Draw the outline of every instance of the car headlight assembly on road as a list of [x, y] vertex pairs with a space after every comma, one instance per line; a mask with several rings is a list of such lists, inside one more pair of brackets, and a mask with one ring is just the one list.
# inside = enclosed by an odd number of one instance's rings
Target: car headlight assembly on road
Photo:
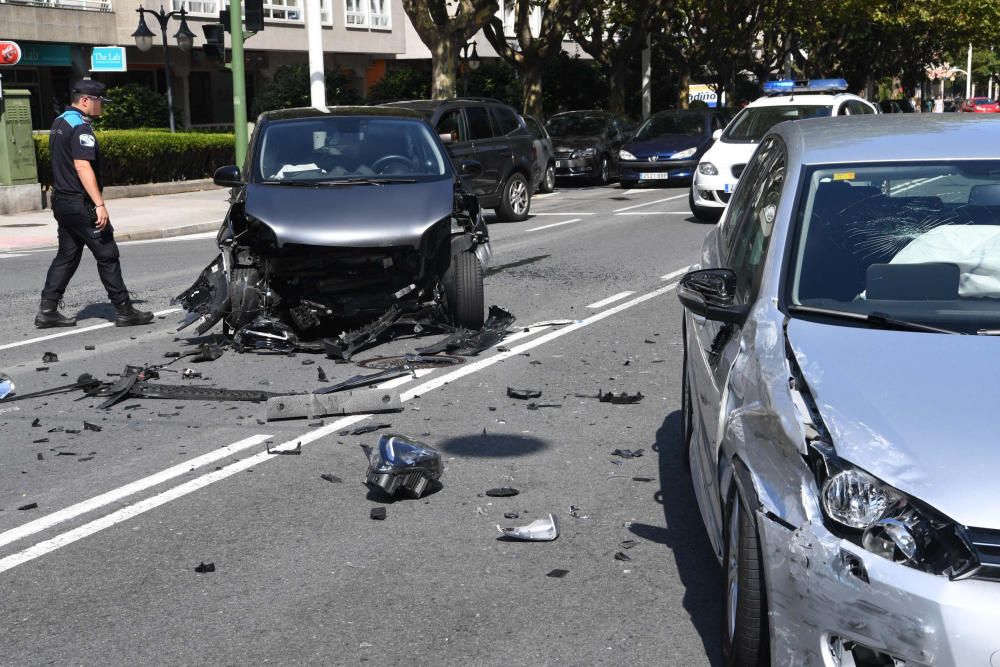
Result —
[[596, 153], [596, 147], [590, 147], [588, 148], [575, 150], [572, 155], [572, 159], [583, 158], [588, 158], [593, 157]]
[[626, 150], [623, 149], [619, 151], [619, 160], [633, 161], [637, 159], [633, 154]]
[[671, 156], [671, 159], [677, 160], [689, 158], [695, 155], [697, 151], [697, 147], [691, 147], [691, 148], [675, 153]]
[[718, 175], [718, 171], [714, 164], [710, 162], [702, 162], [698, 164], [698, 170], [702, 175], [713, 176]]
[[837, 456], [827, 444], [812, 443], [812, 464], [820, 491], [820, 502], [827, 527], [835, 535], [886, 559], [926, 572], [958, 579], [971, 575], [979, 563], [961, 526], [944, 515]]

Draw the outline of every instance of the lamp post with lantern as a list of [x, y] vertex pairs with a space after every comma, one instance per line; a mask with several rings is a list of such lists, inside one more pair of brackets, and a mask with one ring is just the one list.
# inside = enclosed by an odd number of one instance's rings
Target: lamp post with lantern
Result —
[[152, 48], [154, 35], [145, 22], [145, 14], [149, 14], [156, 18], [159, 23], [163, 47], [167, 94], [169, 122], [170, 131], [175, 133], [175, 127], [169, 53], [167, 38], [167, 26], [170, 19], [176, 16], [180, 16], [180, 27], [174, 36], [178, 46], [182, 51], [187, 52], [192, 48], [195, 35], [189, 28], [186, 22], [186, 9], [166, 12], [161, 4], [160, 11], [146, 9], [141, 6], [136, 10], [140, 15], [139, 21], [136, 31], [132, 33], [137, 47], [140, 51], [147, 52]]
[[477, 52], [476, 41], [464, 44], [459, 53], [461, 59], [466, 68], [463, 78], [463, 96], [468, 96], [468, 84], [470, 71], [476, 71], [479, 67], [481, 62]]

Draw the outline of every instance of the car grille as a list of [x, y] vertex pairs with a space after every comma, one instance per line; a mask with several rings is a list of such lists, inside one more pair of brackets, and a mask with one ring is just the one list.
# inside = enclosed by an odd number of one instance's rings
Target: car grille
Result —
[[977, 528], [965, 529], [972, 543], [981, 566], [973, 573], [972, 578], [996, 581], [1000, 581], [1000, 530], [996, 530]]
[[731, 169], [734, 177], [739, 178], [746, 166], [745, 162], [744, 164], [734, 164]]
[[554, 157], [558, 159], [567, 159], [571, 157], [573, 151], [554, 151]]

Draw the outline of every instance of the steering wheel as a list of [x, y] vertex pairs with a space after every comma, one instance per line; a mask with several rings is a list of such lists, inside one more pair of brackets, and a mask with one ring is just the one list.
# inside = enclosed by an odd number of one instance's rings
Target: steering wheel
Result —
[[372, 164], [371, 169], [378, 174], [382, 174], [385, 173], [383, 169], [388, 165], [394, 162], [396, 162], [404, 164], [408, 171], [412, 171], [413, 165], [410, 159], [404, 156], [396, 154], [392, 154], [383, 157], [377, 160]]

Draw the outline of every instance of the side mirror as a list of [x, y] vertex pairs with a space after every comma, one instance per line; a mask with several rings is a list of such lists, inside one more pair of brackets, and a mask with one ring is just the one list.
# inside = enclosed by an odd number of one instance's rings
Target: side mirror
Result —
[[246, 184], [242, 181], [241, 169], [235, 165], [228, 165], [219, 168], [215, 171], [213, 180], [216, 185], [224, 187], [240, 187]]
[[736, 324], [742, 324], [749, 313], [749, 305], [735, 303], [737, 275], [731, 269], [704, 269], [687, 273], [681, 279], [678, 285], [678, 297], [683, 306], [694, 314], [710, 320]]
[[717, 141], [721, 138], [723, 131], [722, 129], [717, 129], [713, 131], [712, 136], [713, 140]]
[[472, 160], [464, 160], [460, 166], [460, 175], [463, 177], [471, 177], [475, 178], [481, 176], [483, 172], [482, 164], [478, 161]]

